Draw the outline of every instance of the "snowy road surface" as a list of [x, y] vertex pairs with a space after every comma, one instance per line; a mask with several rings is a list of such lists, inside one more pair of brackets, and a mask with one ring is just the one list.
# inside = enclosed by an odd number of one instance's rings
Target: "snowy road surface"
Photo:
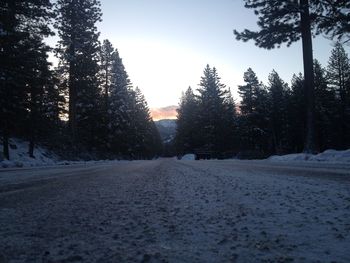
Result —
[[60, 167], [27, 169], [0, 172], [0, 262], [345, 262], [350, 262], [350, 165], [295, 164], [291, 165], [262, 161], [179, 161], [172, 159], [161, 159], [154, 161], [141, 161]]

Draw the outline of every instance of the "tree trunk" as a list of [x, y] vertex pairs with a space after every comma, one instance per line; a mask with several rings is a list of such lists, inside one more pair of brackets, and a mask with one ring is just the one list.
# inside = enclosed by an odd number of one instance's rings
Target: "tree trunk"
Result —
[[75, 62], [74, 58], [75, 54], [74, 45], [72, 44], [70, 48], [70, 57], [71, 61], [69, 63], [69, 127], [72, 139], [72, 141], [74, 145], [72, 146], [75, 146], [77, 135], [77, 123], [76, 102], [77, 98], [76, 81], [74, 80], [75, 76]]
[[35, 136], [36, 132], [37, 118], [37, 96], [35, 87], [31, 86], [30, 91], [30, 107], [29, 124], [28, 122], [29, 128], [29, 144], [28, 153], [30, 158], [35, 158], [34, 155]]
[[108, 66], [109, 62], [108, 59], [106, 60], [105, 77], [105, 105], [106, 112], [108, 115], [108, 107], [109, 109], [108, 105], [109, 89], [109, 82], [108, 84], [109, 76]]
[[35, 158], [34, 153], [34, 148], [35, 146], [34, 139], [30, 139], [29, 145], [29, 149], [28, 153], [30, 158]]
[[311, 29], [311, 25], [309, 9], [309, 0], [300, 0], [301, 12], [301, 23], [302, 41], [303, 55], [304, 71], [305, 83], [304, 81], [306, 100], [306, 114], [307, 112], [306, 121], [306, 135], [304, 147], [304, 153], [315, 153], [317, 152], [315, 140], [315, 114], [314, 91], [314, 82], [313, 59], [312, 40]]
[[3, 151], [4, 157], [5, 159], [10, 160], [9, 149], [9, 142], [8, 129], [6, 121], [5, 120], [5, 124], [3, 134]]

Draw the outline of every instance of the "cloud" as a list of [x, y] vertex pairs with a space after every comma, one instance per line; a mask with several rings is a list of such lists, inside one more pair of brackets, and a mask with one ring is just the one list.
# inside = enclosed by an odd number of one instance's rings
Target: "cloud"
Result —
[[149, 111], [151, 111], [151, 115], [154, 121], [160, 120], [163, 119], [176, 119], [177, 114], [176, 110], [178, 107], [179, 106], [172, 105], [170, 106], [159, 108], [153, 108]]

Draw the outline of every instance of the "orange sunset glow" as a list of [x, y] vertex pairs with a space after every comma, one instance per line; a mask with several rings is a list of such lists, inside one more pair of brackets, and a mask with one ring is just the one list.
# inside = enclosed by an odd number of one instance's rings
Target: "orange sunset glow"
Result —
[[176, 119], [177, 114], [176, 110], [178, 107], [179, 106], [171, 105], [173, 106], [169, 106], [160, 108], [152, 108], [151, 111], [151, 115], [154, 121], [157, 121], [163, 119]]

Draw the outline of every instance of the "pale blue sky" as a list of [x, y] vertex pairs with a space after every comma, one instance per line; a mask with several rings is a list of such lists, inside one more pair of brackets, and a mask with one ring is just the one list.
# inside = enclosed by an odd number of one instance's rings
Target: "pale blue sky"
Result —
[[[140, 87], [145, 95], [150, 107], [161, 107], [171, 105], [177, 105], [182, 92], [190, 85], [196, 89], [206, 63], [216, 67], [223, 83], [231, 88], [236, 98], [237, 85], [242, 84], [244, 72], [249, 66], [256, 72], [260, 80], [266, 83], [268, 75], [274, 68], [286, 82], [290, 82], [293, 73], [302, 72], [302, 62], [301, 43], [295, 43], [290, 48], [284, 47], [270, 51], [257, 48], [253, 42], [244, 43], [236, 41], [233, 34], [233, 29], [241, 30], [245, 28], [254, 29], [257, 19], [251, 10], [245, 9], [243, 0], [101, 0], [103, 16], [103, 22], [98, 24], [102, 39], [108, 38], [119, 51], [133, 84]], [[314, 39], [314, 57], [320, 60], [322, 65], [326, 66], [333, 43], [321, 37]]]

